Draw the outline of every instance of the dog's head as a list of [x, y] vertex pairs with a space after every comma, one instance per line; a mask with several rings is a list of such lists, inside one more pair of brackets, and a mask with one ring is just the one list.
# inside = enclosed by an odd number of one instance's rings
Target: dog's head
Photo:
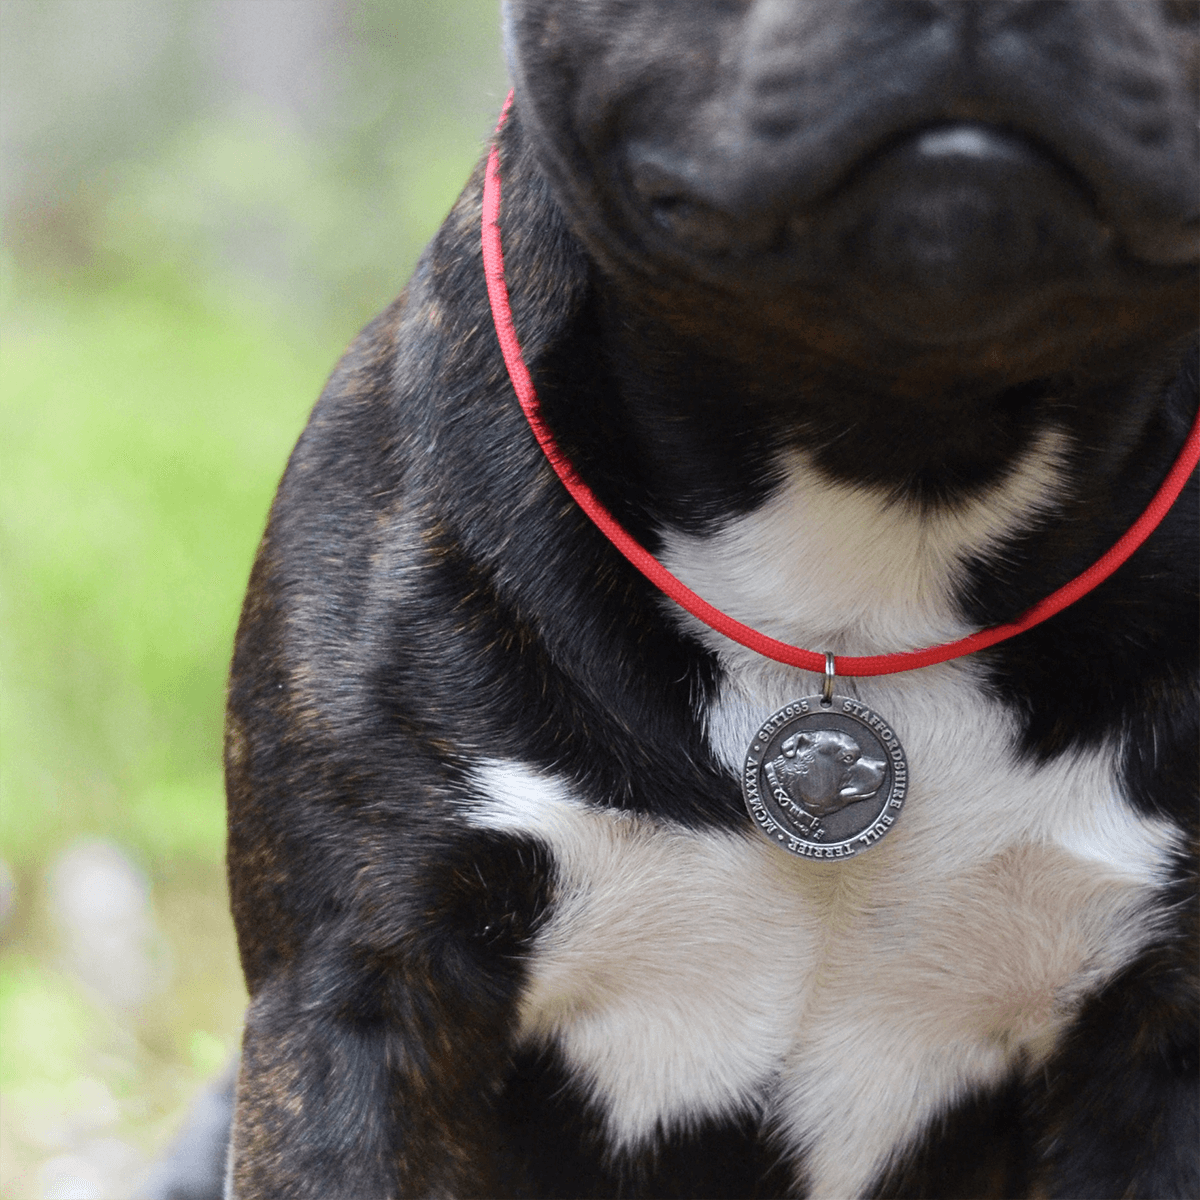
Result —
[[781, 744], [781, 753], [773, 762], [776, 777], [797, 803], [813, 816], [820, 817], [831, 815], [855, 801], [874, 795], [883, 781], [886, 763], [865, 756], [855, 738], [834, 729], [796, 732]]
[[693, 324], [700, 304], [716, 307], [727, 326], [752, 318], [841, 362], [868, 364], [902, 352], [1022, 379], [1104, 346], [1091, 345], [1101, 323], [1109, 346], [1187, 329], [1193, 321], [1198, 246], [1197, 5], [1146, 0], [691, 0], [507, 0], [506, 37], [522, 121], [571, 223], [605, 270]]

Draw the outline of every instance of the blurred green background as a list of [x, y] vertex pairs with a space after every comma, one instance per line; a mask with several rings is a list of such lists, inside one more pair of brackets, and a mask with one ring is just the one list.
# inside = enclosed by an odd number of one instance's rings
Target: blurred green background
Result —
[[346, 341], [396, 293], [478, 157], [506, 91], [494, 0], [0, 0], [0, 655], [0, 1195], [13, 1198], [129, 1197], [177, 1129], [191, 1096], [235, 1054], [244, 995], [225, 901], [220, 746], [224, 680], [240, 598], [274, 487], [307, 413]]

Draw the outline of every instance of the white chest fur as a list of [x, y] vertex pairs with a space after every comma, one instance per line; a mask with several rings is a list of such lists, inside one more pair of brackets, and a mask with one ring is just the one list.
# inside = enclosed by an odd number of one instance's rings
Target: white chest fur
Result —
[[[515, 763], [488, 762], [479, 769], [470, 820], [543, 839], [555, 860], [559, 885], [554, 914], [537, 939], [520, 1031], [528, 1042], [553, 1042], [603, 1112], [613, 1147], [637, 1147], [664, 1130], [709, 1117], [759, 1111], [787, 1147], [803, 1148], [813, 1198], [858, 1195], [929, 1120], [970, 1089], [1045, 1055], [1081, 998], [1129, 960], [1146, 938], [1145, 904], [1174, 838], [1169, 826], [1136, 817], [1117, 792], [1114, 746], [1036, 767], [1014, 759], [1012, 718], [977, 687], [975, 668], [962, 662], [844, 686], [892, 722], [908, 753], [912, 783], [903, 816], [883, 843], [851, 861], [823, 863], [792, 859], [756, 834], [693, 833], [655, 820], [587, 807], [564, 785]], [[788, 641], [843, 653], [890, 651], [962, 635], [950, 601], [965, 552], [981, 553], [1049, 503], [1055, 445], [1047, 438], [1006, 482], [966, 510], [932, 523], [873, 497], [817, 482], [800, 464], [770, 504], [709, 540], [670, 538], [664, 559], [674, 572], [731, 615]], [[777, 706], [817, 688], [814, 677], [764, 661], [706, 630], [726, 669], [721, 694], [704, 718], [717, 755], [736, 776], [753, 731]]]
[[1171, 831], [1133, 818], [1113, 792], [1109, 757], [1097, 755], [1037, 771], [1011, 767], [982, 786], [960, 791], [958, 775], [914, 793], [901, 825], [867, 855], [829, 864], [792, 859], [754, 834], [693, 833], [647, 819], [587, 807], [557, 783], [512, 763], [485, 763], [478, 775], [477, 824], [542, 838], [557, 864], [559, 893], [554, 915], [539, 937], [522, 1010], [522, 1036], [531, 1041], [555, 1043], [604, 1113], [613, 1145], [633, 1147], [692, 1120], [760, 1110], [792, 1147], [806, 1146], [813, 1197], [857, 1195], [930, 1118], [971, 1087], [999, 1078], [1022, 1052], [1034, 1062], [1048, 1050], [1079, 999], [1127, 961], [1146, 936], [1138, 913]]

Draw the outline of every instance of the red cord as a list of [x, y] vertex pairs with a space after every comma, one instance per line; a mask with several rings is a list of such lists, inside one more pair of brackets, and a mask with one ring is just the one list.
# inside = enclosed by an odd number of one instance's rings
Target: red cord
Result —
[[[518, 400], [543, 451], [566, 488], [606, 537], [646, 578], [696, 618], [736, 642], [770, 659], [813, 672], [825, 671], [825, 654], [795, 647], [765, 635], [723, 613], [688, 588], [647, 551], [613, 518], [561, 451], [541, 414], [540, 404], [517, 339], [510, 308], [498, 222], [501, 196], [498, 146], [494, 143], [487, 162], [482, 207], [482, 248], [485, 278], [498, 341]], [[1027, 630], [1063, 610], [1107, 579], [1137, 550], [1168, 512], [1200, 460], [1200, 411], [1181, 449], [1181, 453], [1146, 510], [1106, 554], [1088, 569], [1038, 603], [1013, 622], [986, 629], [956, 641], [916, 651], [870, 656], [835, 656], [834, 673], [845, 676], [886, 675], [936, 664], [997, 644]], [[513, 98], [509, 92], [496, 132], [506, 120]]]

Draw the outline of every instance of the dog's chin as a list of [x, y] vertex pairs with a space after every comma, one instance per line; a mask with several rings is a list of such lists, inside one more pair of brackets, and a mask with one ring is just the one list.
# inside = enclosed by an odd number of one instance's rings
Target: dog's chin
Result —
[[1112, 254], [1113, 231], [1099, 220], [1083, 186], [1050, 157], [1022, 139], [985, 127], [951, 126], [906, 138], [865, 164], [811, 215], [806, 232], [819, 264], [873, 324], [893, 334], [924, 342], [947, 343], [1002, 336], [1059, 290], [1102, 274]]
[[705, 201], [703, 185], [687, 185], [677, 172], [645, 158], [631, 170], [633, 200], [658, 250], [683, 260], [698, 277], [724, 286], [780, 291], [807, 289], [833, 295], [885, 335], [901, 342], [947, 347], [1017, 334], [1078, 297], [1136, 291], [1193, 269], [1200, 254], [1200, 226], [1167, 220], [1131, 226], [1105, 219], [1084, 181], [1046, 150], [1018, 135], [984, 125], [948, 124], [901, 136], [860, 164], [829, 194], [797, 211], [751, 205], [733, 212]]

